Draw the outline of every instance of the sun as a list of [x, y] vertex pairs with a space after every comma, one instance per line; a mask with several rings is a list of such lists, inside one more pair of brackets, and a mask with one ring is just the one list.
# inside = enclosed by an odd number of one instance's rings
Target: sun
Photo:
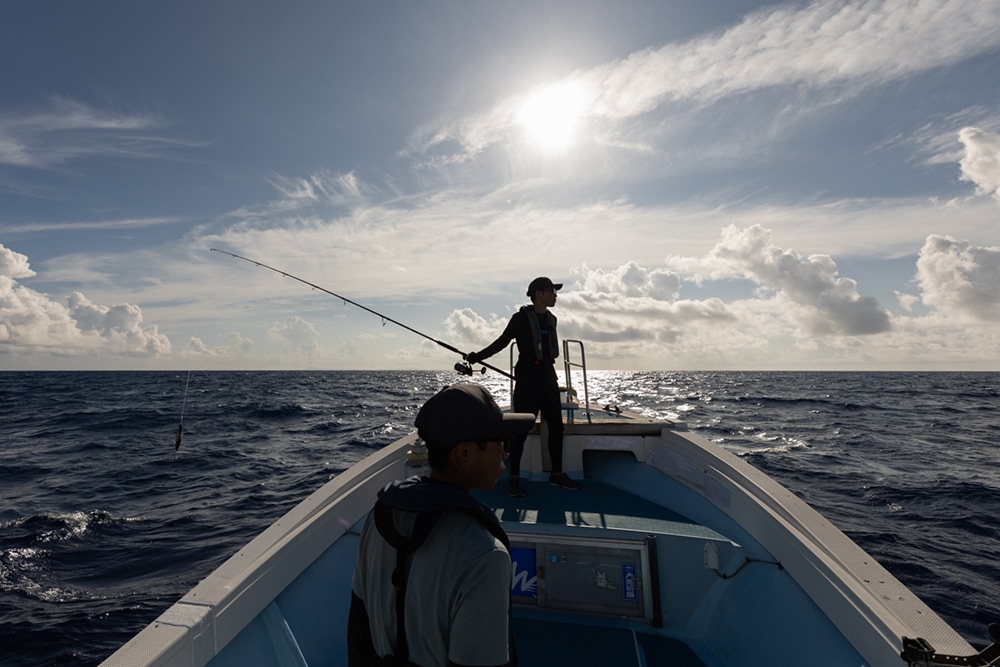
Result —
[[517, 116], [517, 121], [525, 130], [530, 140], [543, 149], [548, 151], [564, 149], [571, 144], [586, 110], [586, 98], [582, 86], [572, 83], [560, 83], [545, 87], [529, 95], [520, 107]]

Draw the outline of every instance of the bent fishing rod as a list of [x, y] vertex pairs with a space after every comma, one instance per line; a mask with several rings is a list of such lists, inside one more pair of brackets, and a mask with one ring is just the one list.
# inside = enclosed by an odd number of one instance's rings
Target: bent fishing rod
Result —
[[[446, 343], [432, 337], [400, 322], [341, 295], [313, 283], [291, 274], [258, 261], [230, 252], [210, 247], [210, 251], [218, 252], [272, 271], [285, 277], [290, 278], [364, 310], [377, 316], [383, 320], [383, 327], [385, 322], [390, 322], [424, 338], [450, 351], [460, 355], [464, 360], [467, 354]], [[455, 370], [464, 375], [473, 375], [472, 364], [459, 362], [455, 364]], [[481, 372], [485, 372], [487, 368], [513, 379], [510, 373], [484, 362], [480, 361], [479, 364], [484, 367]]]

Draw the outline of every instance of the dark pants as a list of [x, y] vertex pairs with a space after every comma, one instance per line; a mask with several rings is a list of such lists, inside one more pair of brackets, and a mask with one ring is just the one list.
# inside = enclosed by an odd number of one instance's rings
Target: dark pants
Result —
[[[515, 370], [516, 377], [512, 400], [512, 407], [515, 412], [530, 412], [537, 416], [540, 412], [547, 425], [548, 433], [548, 449], [551, 461], [551, 473], [562, 473], [563, 434], [564, 430], [559, 390], [554, 365], [524, 366], [519, 365]], [[511, 475], [520, 475], [520, 464], [527, 435], [514, 437], [509, 457]]]

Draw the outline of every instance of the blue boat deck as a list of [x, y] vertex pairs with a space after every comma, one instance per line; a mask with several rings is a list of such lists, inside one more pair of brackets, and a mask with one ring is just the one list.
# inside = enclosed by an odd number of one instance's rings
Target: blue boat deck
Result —
[[[525, 496], [513, 499], [506, 494], [508, 477], [504, 476], [491, 492], [474, 492], [478, 498], [493, 508], [516, 544], [516, 534], [562, 535], [566, 538], [603, 538], [630, 533], [639, 541], [652, 538], [661, 541], [665, 539], [728, 541], [713, 531], [669, 509], [593, 478], [579, 479], [583, 488], [573, 491], [550, 486], [545, 475], [537, 479], [522, 478]], [[520, 666], [527, 667], [569, 664], [600, 664], [642, 667], [646, 665], [676, 665], [680, 667], [706, 667], [704, 663], [687, 643], [662, 629], [658, 614], [656, 621], [617, 615], [614, 604], [608, 606], [607, 613], [595, 612], [592, 604], [589, 612], [563, 608], [543, 608], [520, 604], [515, 596], [514, 624]], [[623, 453], [607, 453], [600, 458], [619, 456]]]
[[[708, 529], [669, 509], [593, 479], [580, 480], [582, 489], [573, 491], [551, 486], [547, 482], [547, 477], [538, 480], [522, 479], [525, 496], [518, 498], [509, 497], [506, 492], [508, 477], [504, 476], [490, 492], [475, 491], [474, 495], [495, 510], [507, 528], [513, 528], [512, 524], [533, 524], [540, 523], [582, 527], [643, 531], [648, 533], [687, 534], [705, 536]], [[719, 537], [713, 532], [709, 531], [713, 537]]]

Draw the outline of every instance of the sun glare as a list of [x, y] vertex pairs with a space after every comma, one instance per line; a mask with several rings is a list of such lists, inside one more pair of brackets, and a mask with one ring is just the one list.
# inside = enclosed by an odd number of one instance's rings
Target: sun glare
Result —
[[581, 86], [569, 83], [561, 83], [544, 88], [530, 95], [521, 106], [517, 118], [531, 140], [545, 150], [555, 150], [567, 147], [572, 141], [585, 111], [586, 97]]

